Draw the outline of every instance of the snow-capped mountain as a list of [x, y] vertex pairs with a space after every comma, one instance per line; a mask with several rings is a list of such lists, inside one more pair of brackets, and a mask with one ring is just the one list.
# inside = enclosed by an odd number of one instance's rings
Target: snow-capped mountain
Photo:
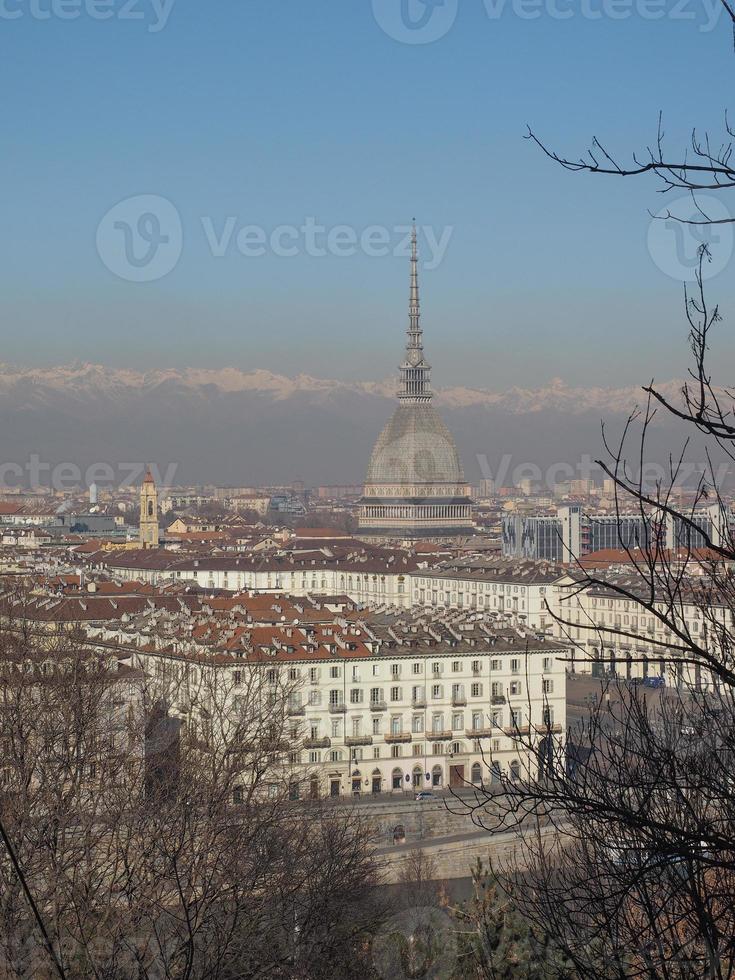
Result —
[[[149, 461], [177, 464], [176, 482], [251, 485], [302, 479], [311, 484], [361, 482], [371, 449], [394, 404], [395, 380], [350, 382], [299, 375], [291, 377], [260, 369], [170, 368], [143, 372], [82, 363], [43, 368], [0, 364], [0, 463], [24, 464], [33, 455], [53, 466], [67, 460], [85, 468], [92, 464]], [[463, 387], [438, 389], [435, 402], [456, 438], [469, 481], [496, 476], [502, 466], [509, 481], [515, 468], [530, 464], [544, 468], [563, 462], [576, 468], [579, 460], [601, 454], [600, 420], [606, 418], [613, 431], [644, 398], [641, 388], [579, 388], [557, 379], [537, 389], [515, 387], [502, 391]], [[663, 459], [678, 446], [660, 425], [652, 449]], [[672, 381], [658, 387], [675, 399], [681, 383]]]

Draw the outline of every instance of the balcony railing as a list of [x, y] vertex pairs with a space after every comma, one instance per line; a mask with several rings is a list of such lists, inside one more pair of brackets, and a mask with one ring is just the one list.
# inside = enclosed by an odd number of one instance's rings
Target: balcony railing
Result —
[[287, 715], [291, 717], [300, 716], [304, 716], [306, 712], [305, 705], [292, 704], [287, 706]]
[[370, 735], [358, 735], [356, 736], [349, 736], [345, 738], [345, 744], [350, 747], [355, 746], [361, 746], [372, 745], [373, 741], [373, 737]]
[[466, 729], [465, 733], [467, 738], [478, 738], [489, 737], [494, 734], [498, 734], [498, 730], [491, 727], [486, 728], [470, 729]]
[[425, 697], [412, 698], [412, 708], [426, 708], [426, 701]]
[[462, 707], [467, 705], [467, 699], [465, 695], [453, 695], [451, 701], [452, 699], [452, 706], [457, 707]]
[[303, 744], [305, 749], [322, 749], [331, 747], [331, 738], [327, 737], [321, 737], [323, 738], [306, 739]]
[[410, 742], [412, 737], [411, 733], [407, 732], [403, 732], [399, 733], [391, 733], [385, 734], [384, 739], [386, 743], [395, 743]]
[[500, 705], [506, 703], [506, 699], [505, 695], [499, 694], [501, 695], [493, 694], [491, 697], [491, 703], [494, 705]]
[[384, 701], [370, 701], [370, 710], [375, 711], [383, 711], [387, 710], [387, 703]]
[[452, 731], [429, 731], [425, 733], [428, 740], [447, 740], [452, 739], [453, 735]]
[[330, 713], [344, 713], [347, 711], [347, 707], [345, 703], [342, 702], [338, 703], [329, 703], [329, 709]]

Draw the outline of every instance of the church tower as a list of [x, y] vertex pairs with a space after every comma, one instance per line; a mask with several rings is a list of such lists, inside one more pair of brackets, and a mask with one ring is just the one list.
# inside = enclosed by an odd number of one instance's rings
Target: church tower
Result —
[[157, 494], [157, 488], [149, 468], [147, 468], [140, 492], [140, 510], [139, 543], [142, 548], [157, 548], [159, 543], [159, 532]]

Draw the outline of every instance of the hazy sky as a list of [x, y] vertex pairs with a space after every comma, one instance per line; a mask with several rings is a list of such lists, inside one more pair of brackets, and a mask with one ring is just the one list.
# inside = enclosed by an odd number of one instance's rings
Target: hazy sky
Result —
[[[662, 108], [672, 156], [679, 157], [694, 124], [718, 135], [735, 65], [731, 29], [710, 0], [445, 0], [433, 11], [418, 0], [272, 0], [131, 0], [0, 0], [4, 84], [0, 269], [1, 360], [45, 364], [84, 360], [131, 366], [233, 365], [345, 378], [383, 378], [395, 370], [405, 325], [408, 268], [398, 229], [414, 216], [447, 248], [442, 251], [422, 234], [422, 289], [426, 341], [437, 384], [540, 385], [557, 375], [572, 383], [627, 383], [682, 374], [686, 351], [676, 255], [685, 266], [692, 242], [671, 246], [674, 231], [665, 228], [649, 243], [649, 210], [665, 205], [654, 179], [618, 180], [565, 173], [523, 138], [527, 122], [558, 149], [580, 154], [594, 134], [625, 156], [651, 141]], [[723, 232], [710, 294], [722, 304], [727, 339], [735, 310], [730, 239]], [[309, 220], [333, 233], [312, 232], [302, 230]], [[722, 343], [725, 367], [733, 345]]]

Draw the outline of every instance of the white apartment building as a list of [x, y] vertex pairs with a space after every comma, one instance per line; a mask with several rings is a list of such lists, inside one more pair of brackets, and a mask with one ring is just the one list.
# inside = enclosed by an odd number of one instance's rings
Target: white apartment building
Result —
[[[566, 623], [554, 622], [552, 632], [560, 641], [570, 644], [572, 659], [569, 666], [575, 672], [631, 678], [662, 677], [667, 684], [691, 683], [704, 689], [712, 682], [708, 670], [699, 667], [685, 668], [677, 661], [677, 646], [681, 641], [651, 612], [645, 609], [633, 598], [628, 598], [603, 585], [587, 587], [580, 591], [579, 584], [571, 574], [558, 582], [554, 592], [555, 612]], [[696, 600], [689, 584], [683, 582], [681, 588], [682, 599], [667, 615], [674, 615], [677, 625], [697, 643], [704, 646], [718, 642], [712, 625], [717, 624], [723, 631], [732, 632], [733, 626], [731, 609], [708, 602], [703, 613], [702, 603]], [[634, 595], [641, 589], [642, 582], [629, 573], [608, 573], [609, 578]]]
[[[302, 796], [413, 792], [419, 789], [493, 784], [502, 774], [518, 780], [547, 756], [552, 744], [563, 745], [566, 727], [566, 662], [570, 653], [566, 646], [512, 629], [494, 630], [468, 616], [455, 615], [441, 620], [395, 613], [373, 614], [350, 624], [339, 619], [330, 639], [331, 627], [322, 628], [320, 640], [312, 640], [309, 628], [285, 627], [268, 648], [250, 646], [240, 655], [204, 657], [187, 654], [191, 646], [185, 640], [178, 646], [163, 638], [156, 646], [145, 637], [128, 649], [129, 664], [142, 668], [151, 677], [178, 671], [186, 678], [187, 690], [225, 690], [236, 700], [240, 687], [252, 689], [252, 670], [260, 671], [266, 684], [282, 690], [290, 684], [287, 709], [289, 737], [288, 764], [294, 795]], [[91, 629], [90, 635], [107, 642], [122, 635], [118, 627]], [[201, 723], [184, 700], [175, 708], [187, 726]], [[229, 683], [201, 684], [203, 675], [216, 670]], [[530, 740], [534, 748], [530, 755], [518, 742], [519, 737]]]

